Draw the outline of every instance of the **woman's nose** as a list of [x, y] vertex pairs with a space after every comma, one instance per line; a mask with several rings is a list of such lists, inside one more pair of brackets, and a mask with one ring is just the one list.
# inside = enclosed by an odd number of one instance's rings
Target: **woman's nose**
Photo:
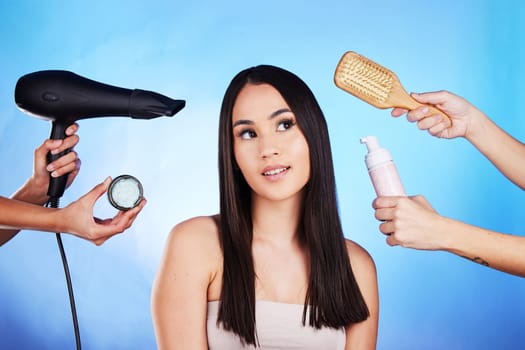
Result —
[[278, 155], [280, 154], [280, 146], [279, 146], [277, 138], [274, 136], [265, 136], [259, 138], [260, 143], [259, 148], [260, 146], [260, 154], [261, 158], [266, 158]]

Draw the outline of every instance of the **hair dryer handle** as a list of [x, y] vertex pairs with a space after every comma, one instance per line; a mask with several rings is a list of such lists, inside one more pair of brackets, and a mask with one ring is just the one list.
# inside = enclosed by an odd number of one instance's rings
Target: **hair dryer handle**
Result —
[[[65, 174], [59, 177], [50, 177], [48, 190], [47, 194], [50, 198], [52, 202], [57, 201], [64, 193], [67, 182], [68, 174]], [[58, 139], [63, 140], [66, 136], [65, 131], [69, 125], [53, 121], [50, 139]], [[51, 152], [48, 152], [47, 157], [47, 162], [48, 164], [66, 154], [70, 152], [70, 149], [66, 149], [66, 150], [56, 154], [51, 154]]]

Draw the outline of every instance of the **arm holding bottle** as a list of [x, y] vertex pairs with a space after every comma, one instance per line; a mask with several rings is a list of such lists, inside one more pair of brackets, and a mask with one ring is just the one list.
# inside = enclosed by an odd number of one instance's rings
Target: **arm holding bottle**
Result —
[[525, 237], [500, 233], [471, 225], [439, 215], [422, 195], [406, 197], [379, 197], [374, 200], [373, 205], [376, 219], [383, 221], [379, 226], [379, 230], [387, 236], [386, 241], [391, 246], [399, 245], [408, 248], [423, 250], [440, 250], [449, 252], [489, 267], [518, 276], [525, 277]]

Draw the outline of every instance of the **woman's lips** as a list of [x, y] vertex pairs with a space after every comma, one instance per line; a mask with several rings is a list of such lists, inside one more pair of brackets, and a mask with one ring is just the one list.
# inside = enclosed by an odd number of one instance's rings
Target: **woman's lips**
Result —
[[262, 175], [269, 179], [276, 180], [280, 178], [286, 174], [286, 172], [291, 168], [288, 166], [270, 166], [272, 167], [267, 167], [263, 170]]

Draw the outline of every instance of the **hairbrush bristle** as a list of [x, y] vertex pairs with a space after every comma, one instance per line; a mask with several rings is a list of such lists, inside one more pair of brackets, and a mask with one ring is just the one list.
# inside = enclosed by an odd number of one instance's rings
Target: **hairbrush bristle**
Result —
[[379, 105], [384, 104], [388, 98], [393, 85], [394, 79], [393, 75], [389, 70], [362, 56], [352, 52], [348, 52], [341, 60], [337, 68], [335, 80], [339, 87], [355, 95], [372, 103], [371, 99]]

